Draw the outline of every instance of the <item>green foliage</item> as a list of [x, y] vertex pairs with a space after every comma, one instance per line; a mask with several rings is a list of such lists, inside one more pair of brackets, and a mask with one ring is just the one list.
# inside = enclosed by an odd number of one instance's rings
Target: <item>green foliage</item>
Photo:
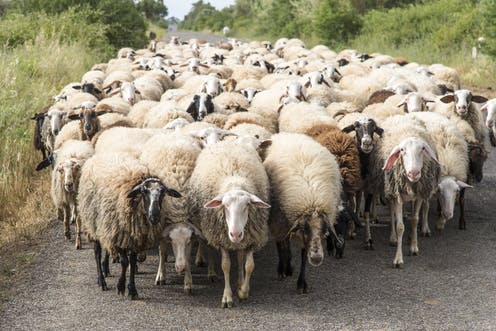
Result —
[[489, 54], [494, 57], [496, 57], [496, 0], [481, 0], [479, 13], [481, 20], [481, 25], [482, 35], [485, 40], [482, 44], [483, 51], [487, 52]]
[[145, 33], [146, 29], [146, 24], [143, 17], [132, 0], [19, 0], [12, 3], [12, 9], [20, 13], [45, 12], [49, 14], [59, 14], [71, 8], [76, 8], [77, 12], [86, 10], [87, 15], [86, 24], [102, 24], [106, 26], [105, 31], [108, 43], [116, 48], [127, 46], [138, 48], [143, 47], [147, 41]]
[[322, 0], [316, 14], [314, 26], [315, 26], [316, 35], [322, 43], [332, 46], [339, 42], [345, 42], [359, 31], [362, 25], [362, 21], [355, 8], [351, 5], [349, 1], [337, 0]]
[[145, 17], [153, 23], [157, 24], [163, 28], [167, 28], [167, 24], [165, 18], [168, 14], [168, 8], [164, 5], [163, 0], [142, 0], [137, 3], [137, 9], [144, 14]]

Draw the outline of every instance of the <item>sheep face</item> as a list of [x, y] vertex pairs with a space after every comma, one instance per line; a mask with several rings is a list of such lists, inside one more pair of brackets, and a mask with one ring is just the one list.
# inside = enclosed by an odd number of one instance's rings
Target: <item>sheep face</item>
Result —
[[153, 225], [157, 225], [160, 221], [161, 207], [163, 199], [166, 194], [177, 198], [182, 196], [178, 192], [166, 186], [158, 178], [148, 178], [141, 183], [135, 186], [128, 195], [128, 198], [133, 199], [141, 198], [143, 201], [143, 206], [144, 210], [143, 213], [148, 221]]
[[313, 266], [320, 266], [323, 262], [324, 257], [323, 242], [330, 234], [330, 227], [327, 218], [316, 212], [312, 214], [303, 216], [298, 219], [290, 230], [289, 234], [298, 238], [302, 243], [307, 253], [308, 262]]
[[120, 88], [121, 95], [124, 100], [128, 102], [131, 106], [135, 104], [136, 100], [136, 95], [139, 95], [140, 93], [132, 83], [127, 82], [123, 82]]
[[487, 98], [477, 95], [472, 95], [471, 91], [465, 90], [456, 90], [453, 94], [447, 95], [440, 99], [443, 103], [455, 102], [455, 111], [459, 116], [463, 118], [467, 116], [470, 106], [472, 102], [479, 103], [487, 102]]
[[374, 147], [373, 141], [373, 137], [374, 133], [382, 137], [383, 129], [377, 126], [376, 122], [370, 118], [363, 118], [362, 120], [356, 121], [351, 125], [342, 129], [343, 132], [348, 133], [354, 131], [356, 132], [357, 145], [359, 146], [361, 152], [367, 154], [371, 153]]
[[261, 92], [261, 90], [252, 88], [248, 88], [240, 90], [240, 93], [244, 95], [247, 99], [249, 103], [250, 105], [254, 97], [257, 93]]
[[209, 94], [213, 97], [219, 95], [222, 91], [221, 83], [217, 77], [209, 77], [208, 80], [203, 83], [202, 88], [200, 92]]
[[409, 137], [402, 140], [398, 145], [394, 147], [386, 161], [383, 170], [388, 170], [392, 168], [397, 159], [401, 156], [402, 161], [405, 174], [408, 180], [413, 183], [418, 182], [421, 177], [421, 172], [423, 164], [423, 159], [424, 153], [438, 163], [436, 154], [428, 144], [424, 140], [414, 137]]
[[186, 111], [197, 121], [201, 121], [208, 114], [214, 112], [214, 106], [212, 100], [212, 95], [205, 93], [202, 93], [195, 95], [192, 102]]
[[457, 180], [453, 177], [444, 177], [438, 185], [438, 198], [441, 208], [441, 212], [443, 216], [446, 220], [450, 220], [453, 216], [455, 202], [457, 195], [461, 188], [470, 188], [473, 187], [461, 181]]
[[166, 227], [161, 235], [168, 240], [170, 240], [173, 251], [175, 258], [175, 266], [176, 272], [180, 273], [188, 269], [189, 269], [189, 258], [191, 254], [191, 247], [193, 236], [196, 236], [200, 238], [204, 238], [200, 230], [192, 224], [188, 222], [181, 222], [183, 223], [172, 224]]
[[78, 160], [72, 158], [67, 160], [66, 160], [58, 165], [56, 170], [57, 170], [59, 174], [63, 177], [64, 188], [66, 192], [71, 193], [75, 191], [77, 187], [77, 181], [80, 175], [80, 170], [81, 166]]
[[286, 93], [285, 95], [290, 98], [296, 99], [300, 101], [306, 101], [306, 97], [305, 95], [303, 86], [299, 82], [295, 81], [291, 81], [287, 86], [286, 89]]
[[486, 150], [482, 144], [478, 143], [471, 143], [468, 145], [469, 149], [469, 168], [470, 174], [474, 177], [477, 182], [481, 182], [483, 178], [483, 167], [484, 163], [487, 158], [488, 154]]
[[259, 208], [270, 208], [270, 205], [264, 202], [257, 196], [246, 191], [237, 189], [233, 189], [223, 194], [220, 194], [204, 205], [205, 208], [214, 208], [221, 207], [225, 208], [225, 215], [228, 228], [228, 235], [230, 240], [234, 243], [240, 243], [244, 237], [244, 229], [248, 220], [248, 216], [249, 206], [252, 205]]
[[218, 128], [205, 128], [197, 133], [196, 137], [200, 138], [204, 147], [210, 145], [214, 144], [220, 141], [226, 137], [227, 136], [237, 136], [237, 135], [229, 131]]
[[487, 112], [486, 122], [486, 126], [489, 128], [493, 127], [496, 121], [496, 99], [491, 99], [481, 108], [481, 112]]
[[67, 117], [67, 113], [68, 112], [57, 109], [52, 109], [47, 112], [46, 116], [47, 116], [50, 122], [51, 131], [54, 136], [58, 135], [62, 127], [65, 123], [66, 115]]
[[423, 98], [420, 94], [414, 92], [409, 94], [396, 106], [399, 107], [404, 107], [404, 111], [407, 113], [416, 112], [426, 111], [427, 109], [426, 103], [430, 102], [434, 102], [434, 101]]
[[323, 71], [327, 78], [331, 79], [332, 81], [337, 83], [341, 80], [342, 76], [340, 72], [333, 66], [326, 66]]

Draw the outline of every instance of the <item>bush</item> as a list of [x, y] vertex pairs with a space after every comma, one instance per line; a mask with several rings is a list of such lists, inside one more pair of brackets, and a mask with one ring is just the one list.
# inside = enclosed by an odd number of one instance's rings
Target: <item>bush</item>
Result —
[[486, 52], [493, 57], [496, 57], [496, 0], [481, 0], [480, 7], [480, 14], [482, 30], [482, 35], [485, 40], [482, 44], [482, 48], [484, 52]]

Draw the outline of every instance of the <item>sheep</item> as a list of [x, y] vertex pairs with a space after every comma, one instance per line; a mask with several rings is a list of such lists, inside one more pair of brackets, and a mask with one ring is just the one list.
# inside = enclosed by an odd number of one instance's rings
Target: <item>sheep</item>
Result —
[[[238, 296], [242, 301], [249, 297], [249, 282], [255, 266], [252, 254], [263, 247], [268, 239], [268, 227], [267, 223], [270, 205], [264, 201], [269, 201], [269, 184], [266, 172], [258, 155], [252, 147], [232, 141], [222, 141], [205, 148], [200, 154], [190, 179], [191, 195], [191, 201], [196, 211], [194, 224], [199, 224], [208, 244], [221, 250], [225, 285], [222, 300], [222, 308], [229, 308], [233, 306], [232, 292], [230, 282], [230, 268], [231, 264], [229, 251], [237, 251], [238, 259]], [[245, 274], [242, 273], [245, 266]]]
[[415, 92], [409, 92], [404, 98], [397, 106], [398, 107], [403, 107], [403, 110], [408, 113], [417, 112], [422, 112], [429, 111], [428, 106], [427, 108], [427, 103], [431, 103], [436, 102], [427, 98], [426, 98], [419, 93]]
[[163, 128], [166, 130], [180, 131], [178, 130], [192, 122], [190, 122], [184, 118], [180, 117], [179, 117], [167, 123]]
[[85, 103], [81, 105], [82, 111], [78, 114], [69, 115], [69, 120], [74, 120], [78, 119], [80, 122], [80, 140], [91, 140], [96, 133], [101, 129], [100, 123], [99, 116], [108, 112], [104, 111], [95, 112], [96, 104], [90, 104], [88, 107]]
[[133, 105], [133, 106], [127, 116], [128, 119], [131, 120], [135, 127], [141, 128], [144, 124], [144, 120], [146, 116], [146, 115], [150, 110], [151, 109], [159, 104], [158, 102], [150, 100], [142, 100]]
[[146, 167], [141, 164], [133, 157], [126, 154], [110, 153], [97, 154], [85, 162], [81, 174], [78, 202], [80, 217], [89, 239], [94, 242], [95, 259], [99, 286], [105, 291], [107, 287], [101, 266], [101, 251], [102, 247], [113, 256], [119, 254], [122, 271], [117, 285], [118, 293], [124, 295], [127, 268], [130, 264], [130, 273], [128, 289], [128, 296], [134, 300], [139, 298], [134, 279], [136, 271], [137, 253], [157, 245], [161, 235], [166, 225], [167, 213], [161, 206], [165, 195], [178, 198], [182, 195], [151, 174]]
[[30, 119], [35, 121], [35, 122], [33, 134], [33, 145], [36, 150], [40, 150], [42, 154], [42, 158], [45, 159], [47, 156], [47, 152], [45, 144], [43, 139], [42, 132], [43, 125], [45, 118], [45, 114], [49, 108], [50, 107], [46, 107], [39, 113], [35, 113], [33, 117]]
[[[135, 86], [134, 82], [122, 82], [118, 88], [114, 89], [106, 95], [109, 97], [119, 94], [122, 99], [127, 102], [131, 106], [133, 106], [137, 100], [137, 96], [141, 95], [141, 93]], [[160, 100], [161, 90], [156, 90], [150, 93], [154, 96], [154, 101]]]
[[204, 117], [202, 121], [208, 123], [210, 123], [214, 125], [219, 128], [223, 128], [225, 125], [228, 119], [228, 115], [221, 113], [214, 112], [209, 114]]
[[272, 145], [268, 148], [264, 166], [269, 177], [272, 193], [270, 216], [269, 223], [271, 233], [277, 244], [279, 259], [278, 273], [280, 278], [292, 275], [291, 256], [288, 236], [297, 236], [302, 242], [300, 274], [297, 283], [297, 287], [300, 293], [306, 293], [308, 288], [305, 277], [306, 260], [315, 267], [321, 265], [324, 258], [322, 240], [334, 233], [334, 226], [341, 193], [341, 177], [335, 157], [324, 147], [309, 137], [301, 134], [281, 133], [272, 136]]
[[44, 116], [49, 120], [44, 120], [41, 129], [41, 135], [44, 145], [49, 153], [53, 151], [54, 147], [55, 139], [58, 134], [63, 126], [68, 122], [67, 111], [59, 109], [60, 108], [50, 107]]
[[99, 137], [95, 143], [95, 154], [102, 154], [112, 152], [126, 153], [135, 157], [139, 157], [142, 152], [143, 145], [149, 138], [155, 134], [164, 132], [163, 130], [151, 129], [144, 129], [121, 127], [115, 127], [104, 131]]
[[305, 133], [310, 128], [318, 124], [323, 124], [336, 125], [337, 123], [325, 112], [325, 108], [301, 102], [301, 103], [290, 104], [281, 109], [279, 120], [279, 132]]
[[76, 224], [76, 238], [75, 245], [76, 249], [81, 249], [81, 221], [77, 212], [76, 197], [79, 185], [80, 170], [86, 160], [92, 156], [94, 152], [93, 146], [89, 142], [85, 142], [74, 140], [68, 140], [61, 147], [54, 152], [54, 157], [55, 161], [54, 170], [51, 175], [51, 188], [50, 192], [53, 203], [57, 211], [58, 219], [64, 222], [64, 234], [66, 241], [71, 239], [69, 221]]
[[111, 97], [108, 97], [103, 99], [98, 102], [95, 109], [97, 112], [106, 110], [110, 112], [119, 113], [123, 115], [128, 115], [131, 110], [131, 105], [119, 96], [115, 96]]
[[211, 76], [209, 76], [203, 83], [201, 86], [200, 92], [206, 93], [211, 95], [212, 97], [216, 97], [216, 96], [221, 94], [223, 90], [219, 78]]
[[145, 100], [160, 101], [162, 95], [164, 91], [161, 83], [155, 79], [151, 77], [147, 76], [143, 76], [138, 78], [133, 81], [133, 84], [136, 89], [136, 93], [140, 92], [139, 93], [139, 100]]
[[239, 90], [239, 91], [247, 100], [250, 105], [255, 95], [262, 91], [259, 89], [254, 88], [250, 87], [249, 87]]
[[[355, 193], [361, 188], [361, 168], [357, 144], [354, 138], [349, 136], [336, 126], [325, 124], [314, 125], [304, 133], [309, 136], [326, 148], [335, 156], [339, 166], [342, 179], [342, 187], [345, 197], [343, 200], [347, 201], [351, 209], [355, 212]], [[353, 222], [349, 227], [350, 233], [350, 237], [354, 238], [356, 234]]]
[[[459, 191], [460, 212], [459, 225], [460, 230], [465, 228], [464, 209], [464, 195], [465, 189], [473, 187], [466, 183], [467, 179], [469, 163], [468, 158], [468, 146], [464, 138], [453, 123], [448, 120], [445, 116], [432, 112], [425, 112], [423, 113], [413, 113], [409, 115], [423, 123], [429, 133], [436, 148], [439, 160], [441, 164], [441, 175], [438, 187], [439, 218], [435, 227], [439, 230], [443, 229], [446, 222], [452, 218], [456, 196]], [[429, 208], [429, 201], [427, 201], [424, 207], [422, 225], [422, 234], [425, 236], [430, 236], [430, 232], [427, 220]]]
[[256, 113], [250, 112], [238, 112], [240, 113], [235, 113], [229, 116], [224, 126], [224, 129], [230, 130], [238, 125], [242, 123], [249, 123], [258, 125], [266, 129], [272, 133], [276, 133], [277, 129], [273, 124], [262, 116]]
[[390, 243], [397, 246], [395, 257], [392, 265], [397, 268], [401, 268], [403, 264], [402, 239], [404, 230], [403, 215], [403, 202], [414, 200], [415, 206], [412, 221], [409, 250], [412, 255], [418, 255], [417, 230], [420, 209], [423, 202], [431, 198], [436, 192], [440, 174], [440, 168], [435, 147], [422, 123], [402, 115], [387, 118], [382, 124], [385, 133], [379, 141], [377, 147], [372, 156], [371, 178], [369, 190], [379, 190], [384, 193], [385, 198], [389, 203], [391, 211], [391, 230]]
[[206, 115], [214, 112], [214, 105], [212, 101], [212, 95], [205, 93], [201, 93], [194, 95], [193, 100], [187, 108], [186, 112], [190, 114], [195, 121], [201, 121]]
[[437, 84], [444, 84], [448, 86], [452, 90], [458, 90], [461, 88], [460, 79], [458, 73], [455, 69], [445, 66], [441, 64], [433, 64], [428, 67], [429, 72], [433, 73], [433, 77]]
[[182, 197], [174, 199], [164, 199], [164, 207], [169, 211], [168, 224], [162, 233], [159, 252], [160, 258], [155, 284], [165, 284], [165, 264], [167, 256], [167, 243], [171, 242], [175, 258], [175, 265], [177, 273], [184, 272], [184, 292], [190, 295], [192, 288], [192, 279], [189, 258], [191, 250], [191, 240], [193, 236], [203, 237], [200, 231], [191, 222], [191, 211], [186, 200], [189, 193], [189, 179], [201, 150], [192, 137], [178, 133], [172, 134], [158, 134], [149, 139], [144, 145], [140, 160], [145, 166], [161, 180], [168, 183], [181, 193]]
[[[481, 113], [476, 109], [475, 103], [483, 103], [487, 101], [487, 98], [477, 95], [473, 95], [469, 90], [457, 90], [453, 93], [440, 98], [440, 101], [446, 104], [454, 102], [453, 106], [448, 114], [445, 113], [448, 117], [457, 116], [468, 122], [474, 130], [476, 136], [475, 137], [478, 142], [485, 144], [488, 137], [488, 133], [487, 129], [484, 125], [484, 122]], [[438, 111], [437, 107], [434, 111]]]
[[224, 92], [219, 95], [213, 99], [214, 106], [216, 111], [229, 115], [238, 111], [245, 111], [249, 108], [250, 104], [246, 98], [242, 94], [235, 92]]
[[496, 134], [495, 136], [496, 128], [496, 98], [495, 98], [486, 102], [486, 104], [479, 110], [482, 112], [487, 112], [487, 116], [485, 122], [487, 127], [489, 131], [489, 136], [491, 144], [496, 147]]
[[130, 70], [128, 71], [115, 71], [108, 73], [103, 83], [103, 87], [105, 91], [109, 88], [116, 88], [118, 84], [122, 83], [123, 82], [131, 82], [135, 79], [132, 75]]

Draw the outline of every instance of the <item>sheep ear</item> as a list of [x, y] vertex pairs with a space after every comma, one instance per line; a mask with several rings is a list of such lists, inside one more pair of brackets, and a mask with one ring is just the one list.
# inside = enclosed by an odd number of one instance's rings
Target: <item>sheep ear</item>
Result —
[[174, 228], [175, 224], [171, 224], [167, 225], [164, 229], [161, 234], [162, 238], [166, 238], [169, 237], [171, 230]]
[[202, 85], [201, 90], [200, 88], [200, 93], [206, 93], [206, 83], [205, 81]]
[[455, 96], [452, 94], [448, 95], [447, 95], [441, 98], [440, 101], [444, 103], [450, 103], [455, 101]]
[[135, 94], [141, 95], [141, 92], [137, 89], [135, 89]]
[[436, 101], [432, 100], [423, 98], [421, 99], [425, 102], [423, 103], [433, 103]]
[[487, 103], [479, 110], [482, 112], [487, 112]]
[[73, 87], [72, 85], [72, 88], [78, 90], [82, 89], [82, 86], [78, 85], [74, 85]]
[[188, 107], [186, 111], [186, 112], [190, 114], [194, 117], [193, 115], [195, 112], [195, 104], [193, 101]]
[[285, 104], [280, 104], [280, 105], [277, 110], [278, 113], [280, 113], [284, 105]]
[[177, 191], [173, 189], [166, 186], [165, 185], [165, 190], [166, 194], [170, 196], [175, 198], [179, 198], [183, 196]]
[[206, 239], [203, 234], [201, 230], [196, 227], [196, 226], [191, 223], [187, 221], [183, 222], [192, 230], [193, 230], [194, 234], [198, 237], [204, 240], [206, 240]]
[[96, 116], [100, 116], [101, 115], [106, 114], [109, 112], [106, 110], [102, 110], [104, 111], [100, 111], [96, 112]]
[[395, 146], [392, 151], [388, 157], [384, 166], [382, 169], [383, 170], [389, 170], [394, 164], [400, 155], [400, 148], [399, 146]]
[[119, 88], [117, 88], [113, 90], [110, 91], [107, 95], [108, 97], [118, 94], [121, 90], [120, 86]]
[[69, 115], [68, 118], [70, 120], [76, 120], [80, 118], [80, 114], [71, 114], [73, 115]]
[[355, 128], [354, 124], [352, 124], [348, 126], [343, 128], [342, 131], [342, 132], [347, 133], [349, 133], [355, 130]]
[[308, 79], [308, 80], [304, 85], [305, 88], [309, 88], [311, 84], [310, 79]]
[[438, 161], [436, 153], [432, 150], [432, 149], [429, 144], [425, 143], [423, 144], [424, 150], [424, 152], [432, 158], [436, 163], [440, 164], [439, 159]]
[[407, 104], [406, 103], [407, 98], [406, 97], [399, 103], [398, 103], [396, 107], [401, 107]]
[[331, 87], [328, 82], [324, 79], [322, 79], [322, 84], [323, 82], [326, 86]]
[[136, 198], [138, 194], [139, 194], [143, 191], [143, 187], [142, 184], [138, 184], [128, 193], [127, 197], [131, 199], [132, 199]]
[[204, 205], [204, 208], [216, 208], [221, 206], [222, 205], [222, 201], [223, 195], [219, 195], [217, 196], [208, 202]]
[[260, 198], [253, 194], [250, 194], [251, 202], [253, 204], [257, 207], [260, 208], [270, 208], [271, 206], [260, 199]]
[[49, 158], [44, 158], [36, 167], [36, 171], [39, 171], [46, 168], [50, 165], [52, 164], [52, 160]]
[[382, 128], [378, 127], [376, 127], [374, 131], [374, 132], [380, 136], [381, 138], [384, 132], [384, 130]]
[[472, 188], [474, 187], [462, 181], [458, 180], [456, 180], [456, 183], [462, 188]]
[[302, 225], [300, 223], [300, 219], [299, 219], [297, 220], [296, 220], [288, 232], [287, 236], [288, 235], [290, 236], [292, 235], [302, 228]]
[[272, 140], [268, 139], [263, 141], [262, 141], [259, 147], [260, 148], [265, 149], [271, 146], [272, 144]]
[[483, 103], [488, 101], [489, 100], [485, 97], [477, 95], [473, 95], [475, 96], [472, 96], [472, 102], [479, 103]]

